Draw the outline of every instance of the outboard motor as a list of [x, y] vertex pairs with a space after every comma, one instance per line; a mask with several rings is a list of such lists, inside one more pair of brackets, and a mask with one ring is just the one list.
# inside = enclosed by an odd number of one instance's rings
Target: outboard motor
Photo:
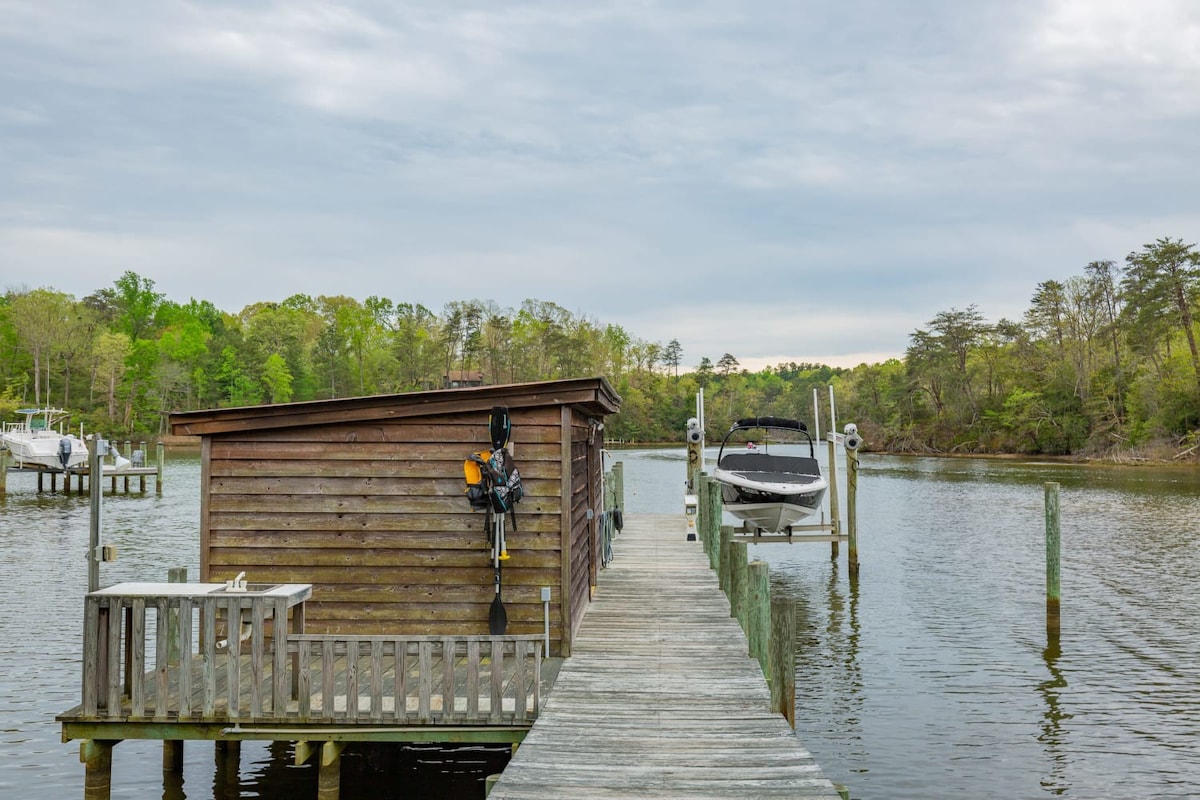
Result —
[[71, 458], [73, 449], [71, 439], [64, 437], [60, 439], [58, 450], [58, 456], [64, 470], [66, 470]]

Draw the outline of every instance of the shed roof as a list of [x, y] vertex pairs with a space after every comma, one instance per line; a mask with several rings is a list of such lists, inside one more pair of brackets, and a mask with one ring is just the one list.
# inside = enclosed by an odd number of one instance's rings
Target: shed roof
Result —
[[174, 413], [170, 415], [171, 433], [178, 435], [208, 435], [337, 423], [369, 421], [484, 411], [501, 404], [512, 409], [564, 405], [576, 406], [586, 413], [601, 417], [619, 410], [620, 398], [605, 377], [596, 377], [414, 392], [280, 404], [239, 407]]

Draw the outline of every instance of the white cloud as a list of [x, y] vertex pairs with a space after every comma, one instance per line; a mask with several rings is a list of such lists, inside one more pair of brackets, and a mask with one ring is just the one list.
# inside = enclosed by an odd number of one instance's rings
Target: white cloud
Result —
[[1039, 281], [1077, 274], [1092, 259], [1116, 259], [1161, 235], [1195, 239], [1200, 212], [1191, 178], [1197, 158], [1197, 12], [1190, 3], [1029, 0], [910, 4], [901, 12], [884, 3], [699, 2], [684, 9], [645, 2], [400, 4], [266, 0], [8, 4], [0, 19], [0, 270], [35, 269], [75, 294], [91, 292], [133, 268], [174, 297], [201, 296], [228, 309], [293, 293], [388, 296], [437, 308], [454, 299], [547, 300], [654, 342], [680, 338], [687, 358], [733, 353], [742, 363], [848, 359], [903, 351], [909, 333], [943, 310], [976, 303], [988, 319], [1020, 316]]

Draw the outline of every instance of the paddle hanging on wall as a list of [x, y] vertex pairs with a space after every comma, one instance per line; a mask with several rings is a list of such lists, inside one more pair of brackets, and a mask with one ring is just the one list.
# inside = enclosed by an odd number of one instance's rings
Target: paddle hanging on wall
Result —
[[466, 493], [472, 510], [484, 510], [493, 567], [495, 592], [489, 611], [489, 632], [493, 635], [503, 635], [507, 625], [507, 614], [502, 599], [502, 562], [509, 559], [505, 537], [505, 514], [510, 515], [516, 531], [515, 504], [523, 497], [523, 488], [519, 472], [507, 448], [511, 435], [511, 422], [507, 407], [499, 406], [493, 408], [489, 417], [489, 434], [492, 450], [473, 453], [464, 461], [464, 476], [467, 484]]

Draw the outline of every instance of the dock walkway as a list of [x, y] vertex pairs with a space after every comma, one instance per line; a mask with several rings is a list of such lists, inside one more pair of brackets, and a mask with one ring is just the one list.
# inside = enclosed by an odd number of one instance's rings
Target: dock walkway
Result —
[[596, 593], [544, 709], [489, 795], [490, 800], [557, 798], [816, 798], [836, 800], [840, 797], [783, 717], [770, 711], [768, 687], [757, 662], [747, 655], [747, 643], [699, 542], [687, 542], [683, 515], [627, 515], [623, 533], [614, 542], [614, 561], [600, 574]]

